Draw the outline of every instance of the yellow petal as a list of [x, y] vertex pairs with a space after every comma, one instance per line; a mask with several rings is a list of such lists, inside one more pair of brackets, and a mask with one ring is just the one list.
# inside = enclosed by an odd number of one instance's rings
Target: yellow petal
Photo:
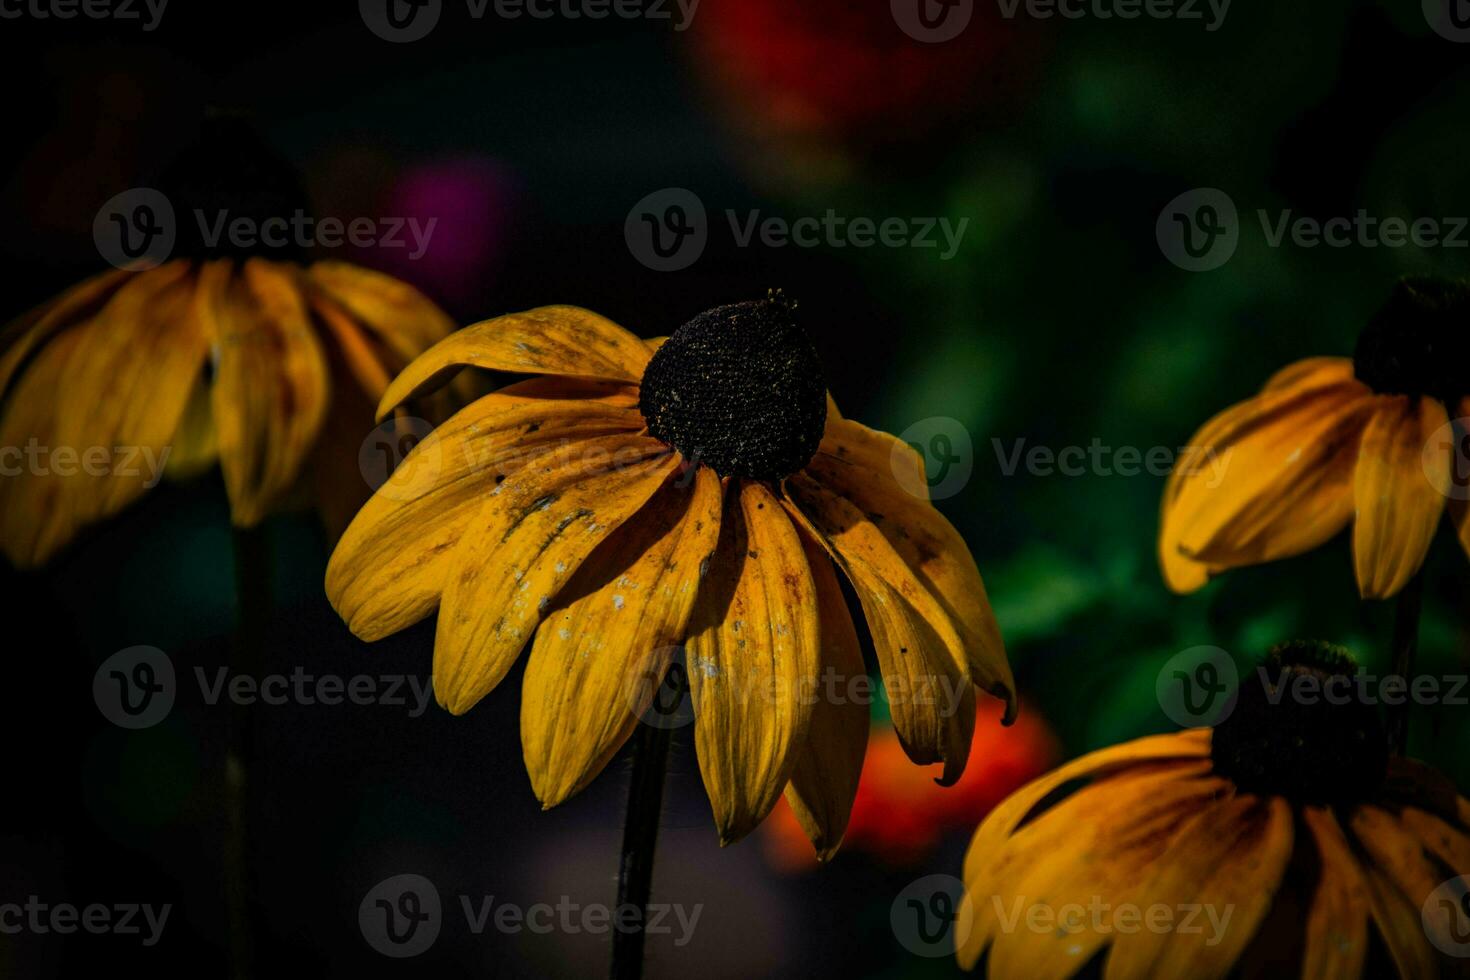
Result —
[[1425, 933], [1420, 904], [1410, 902], [1384, 873], [1370, 864], [1364, 871], [1372, 915], [1376, 928], [1394, 963], [1400, 980], [1432, 980], [1440, 976], [1436, 955]]
[[852, 680], [867, 677], [860, 646], [837, 576], [825, 551], [803, 532], [802, 542], [816, 590], [820, 651], [820, 674], [807, 737], [800, 745], [785, 797], [796, 819], [814, 845], [819, 860], [825, 861], [835, 853], [845, 834], [863, 766], [869, 727], [869, 710], [864, 698], [853, 695]]
[[229, 259], [208, 263], [201, 272], [201, 311], [213, 334], [217, 359], [212, 403], [222, 470], [236, 525], [250, 526], [261, 521], [293, 483], [322, 423], [329, 397], [327, 371], [321, 346], [311, 327], [292, 273], [263, 260], [251, 259], [234, 275]]
[[799, 472], [787, 480], [788, 509], [826, 548], [854, 586], [873, 637], [884, 680], [895, 730], [908, 756], [918, 764], [945, 762], [941, 785], [951, 785], [963, 771], [973, 735], [974, 699], [964, 648], [947, 611], [907, 565], [880, 530], [856, 506]]
[[679, 463], [659, 441], [633, 434], [590, 439], [553, 452], [514, 472], [491, 491], [480, 513], [470, 522], [455, 553], [442, 596], [435, 643], [433, 685], [440, 702], [454, 714], [463, 714], [501, 681], [562, 588], [597, 545], [641, 509]]
[[311, 284], [341, 306], [356, 320], [371, 330], [406, 363], [453, 332], [455, 325], [452, 319], [413, 286], [385, 274], [344, 262], [325, 261], [313, 263], [304, 272]]
[[1015, 684], [999, 630], [976, 564], [962, 535], [928, 501], [922, 461], [907, 444], [891, 436], [850, 421], [829, 417], [824, 440], [805, 472], [859, 507], [868, 517], [947, 612], [962, 640], [970, 675], [978, 686], [1007, 701], [1006, 722], [1013, 720], [1016, 707]]
[[1351, 469], [1364, 420], [1373, 402], [1365, 387], [1352, 380], [1305, 384], [1267, 392], [1216, 417], [1189, 441], [1190, 448], [1166, 486], [1160, 536], [1160, 557], [1167, 583], [1178, 592], [1199, 587], [1205, 577], [1178, 556], [1213, 569], [1232, 568], [1287, 557], [1320, 545], [1341, 530], [1351, 517]]
[[[466, 407], [416, 445], [351, 522], [332, 554], [325, 581], [327, 596], [354, 634], [369, 642], [393, 634], [434, 612], [454, 563], [455, 550], [499, 482], [558, 447], [577, 445], [596, 437], [638, 431], [643, 424], [624, 391], [614, 386], [564, 382], [557, 379], [531, 379], [487, 396]], [[352, 443], [354, 462], [362, 433]]]
[[1354, 380], [1353, 359], [1345, 357], [1319, 356], [1299, 360], [1277, 371], [1262, 388], [1263, 393], [1295, 388], [1338, 384]]
[[1302, 972], [1302, 980], [1351, 980], [1360, 976], [1368, 947], [1368, 893], [1358, 862], [1332, 810], [1324, 807], [1308, 806], [1302, 809], [1302, 817], [1315, 842], [1320, 869], [1309, 904]]
[[1189, 906], [1199, 906], [1219, 917], [1216, 929], [1207, 920], [1197, 931], [1148, 929], [1115, 936], [1104, 970], [1106, 980], [1152, 977], [1222, 978], [1228, 976], [1259, 927], [1280, 885], [1292, 850], [1294, 835], [1292, 809], [1284, 799], [1241, 795], [1210, 806], [1195, 822], [1180, 831], [1154, 865], [1149, 876], [1136, 892], [1139, 905], [1163, 904], [1181, 916]]
[[538, 630], [526, 668], [521, 709], [521, 737], [526, 767], [537, 796], [546, 808], [557, 805], [589, 784], [621, 747], [647, 709], [684, 634], [700, 585], [700, 571], [714, 551], [720, 527], [722, 487], [713, 470], [690, 470], [690, 486], [677, 478], [664, 485], [640, 512], [603, 542], [574, 574]]
[[549, 306], [507, 315], [466, 327], [431, 347], [394, 380], [379, 406], [380, 418], [410, 398], [443, 385], [465, 365], [513, 373], [549, 374], [637, 383], [651, 355], [646, 345], [633, 334], [598, 314], [572, 306]]
[[[0, 399], [6, 396], [17, 371], [31, 354], [64, 329], [90, 321], [122, 286], [147, 273], [135, 273], [114, 269], [83, 281], [10, 322], [0, 334]], [[153, 280], [179, 278], [188, 270], [189, 262], [177, 260], [150, 271]]]
[[789, 780], [798, 749], [807, 734], [819, 662], [817, 604], [814, 581], [795, 528], [767, 487], [755, 482], [733, 481], [729, 487], [718, 545], [689, 626], [687, 650], [697, 756], [722, 845], [744, 837], [770, 812]]
[[[1209, 763], [1200, 759], [1189, 765], [1140, 766], [1084, 787], [1032, 820], [988, 858], [981, 873], [966, 880], [966, 896], [973, 914], [958, 919], [972, 923], [972, 935], [961, 938], [960, 949], [965, 955], [990, 943], [990, 975], [1058, 979], [1072, 974], [1110, 940], [1115, 924], [1109, 912], [1094, 920], [1092, 911], [1098, 898], [1111, 909], [1137, 902], [1137, 891], [1167, 847], [1228, 786], [1223, 780], [1205, 775]], [[1052, 929], [1040, 930], [1016, 921], [1030, 915], [1035, 904], [1056, 918]]]
[[1444, 406], [1438, 400], [1426, 397], [1415, 399], [1401, 395], [1380, 397], [1363, 436], [1352, 490], [1356, 513], [1353, 537], [1353, 553], [1360, 594], [1365, 598], [1384, 599], [1397, 593], [1420, 568], [1443, 513], [1450, 473], [1450, 453], [1424, 454], [1424, 446], [1449, 421]]

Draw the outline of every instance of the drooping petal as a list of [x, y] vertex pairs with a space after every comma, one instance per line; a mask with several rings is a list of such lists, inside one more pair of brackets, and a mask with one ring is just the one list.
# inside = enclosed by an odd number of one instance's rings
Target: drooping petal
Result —
[[800, 746], [785, 797], [796, 819], [814, 845], [819, 860], [827, 860], [836, 852], [846, 831], [863, 766], [870, 722], [868, 705], [853, 693], [852, 680], [866, 675], [860, 645], [837, 577], [827, 553], [803, 532], [802, 542], [816, 590], [821, 665], [807, 738]]
[[786, 480], [788, 510], [821, 542], [845, 573], [860, 599], [879, 659], [896, 733], [910, 758], [920, 765], [943, 761], [942, 785], [951, 785], [962, 774], [973, 735], [974, 697], [964, 649], [948, 612], [897, 553], [884, 534], [855, 505], [800, 473]]
[[1411, 903], [1381, 870], [1371, 865], [1364, 870], [1371, 911], [1375, 925], [1394, 963], [1400, 980], [1432, 980], [1439, 976], [1435, 952], [1425, 932], [1420, 905]]
[[73, 286], [7, 324], [0, 332], [0, 400], [7, 395], [16, 372], [33, 353], [61, 331], [88, 321], [127, 283], [146, 274], [155, 281], [181, 278], [188, 270], [189, 262], [178, 260], [145, 273], [136, 273], [115, 269], [99, 274]]
[[964, 539], [947, 519], [928, 502], [922, 459], [910, 447], [894, 437], [847, 420], [829, 418], [822, 444], [805, 472], [862, 510], [947, 612], [961, 639], [972, 679], [978, 686], [1007, 701], [1007, 721], [1013, 720], [1016, 703], [1015, 685], [1000, 633], [976, 564]]
[[1185, 592], [1201, 586], [1211, 570], [1243, 566], [1295, 555], [1325, 542], [1345, 526], [1352, 515], [1352, 470], [1363, 425], [1374, 400], [1367, 388], [1354, 380], [1333, 380], [1333, 374], [1268, 391], [1217, 416], [1195, 435], [1165, 489], [1159, 544], [1162, 569], [1171, 588]]
[[1361, 975], [1368, 947], [1368, 893], [1358, 861], [1332, 809], [1308, 805], [1302, 809], [1302, 818], [1316, 845], [1320, 871], [1309, 903], [1302, 974], [1303, 980], [1353, 980]]
[[640, 512], [603, 542], [580, 567], [538, 629], [526, 669], [521, 710], [521, 732], [524, 760], [536, 795], [546, 808], [557, 805], [586, 786], [622, 746], [648, 707], [684, 634], [700, 587], [701, 571], [714, 551], [720, 528], [723, 492], [719, 478], [710, 469], [688, 470], [689, 486], [680, 477], [666, 483]]
[[410, 398], [443, 385], [465, 366], [515, 373], [543, 374], [638, 383], [651, 355], [647, 346], [630, 332], [596, 313], [573, 306], [549, 306], [507, 315], [469, 326], [441, 341], [417, 358], [395, 379], [379, 405], [380, 418]]
[[640, 435], [617, 435], [582, 441], [539, 459], [508, 476], [489, 495], [480, 512], [468, 524], [456, 549], [441, 599], [435, 645], [433, 685], [440, 702], [454, 714], [463, 714], [501, 681], [562, 588], [597, 545], [641, 509], [679, 464], [659, 441]]
[[455, 324], [442, 310], [410, 284], [379, 272], [345, 262], [325, 261], [313, 263], [304, 272], [311, 283], [370, 329], [406, 363], [453, 332]]
[[807, 736], [820, 655], [816, 587], [795, 527], [764, 484], [740, 480], [729, 485], [717, 549], [690, 621], [687, 652], [698, 761], [722, 845], [741, 839], [769, 813], [789, 781], [799, 748]]
[[1450, 454], [1442, 452], [1424, 454], [1425, 444], [1449, 421], [1443, 403], [1433, 398], [1400, 396], [1380, 396], [1364, 433], [1352, 489], [1356, 515], [1353, 538], [1353, 555], [1360, 592], [1364, 598], [1384, 599], [1397, 593], [1420, 568], [1443, 513], [1450, 476]]
[[[370, 641], [390, 635], [433, 613], [453, 565], [456, 548], [500, 481], [559, 447], [571, 447], [598, 437], [638, 431], [643, 425], [628, 394], [616, 386], [542, 378], [517, 383], [472, 403], [420, 441], [356, 515], [335, 548], [327, 569], [326, 592], [335, 609], [356, 635]], [[398, 455], [396, 446], [383, 446], [392, 459]]]
[[1279, 888], [1292, 851], [1294, 835], [1292, 809], [1284, 799], [1240, 795], [1208, 807], [1195, 822], [1180, 831], [1154, 865], [1152, 872], [1136, 892], [1138, 905], [1163, 905], [1179, 913], [1191, 907], [1203, 909], [1201, 927], [1193, 931], [1144, 929], [1115, 936], [1104, 970], [1105, 980], [1148, 977], [1222, 978], [1228, 975], [1257, 930]]
[[259, 522], [294, 481], [323, 421], [329, 398], [327, 370], [323, 352], [308, 318], [292, 272], [263, 260], [251, 259], [234, 275], [230, 260], [211, 261], [201, 271], [201, 312], [212, 333], [217, 358], [212, 403], [222, 470], [235, 524], [249, 527]]

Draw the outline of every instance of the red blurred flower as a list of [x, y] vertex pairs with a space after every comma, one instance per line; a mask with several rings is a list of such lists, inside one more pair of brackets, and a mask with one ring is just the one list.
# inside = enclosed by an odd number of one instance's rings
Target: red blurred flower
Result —
[[754, 123], [763, 137], [773, 128], [788, 136], [835, 139], [856, 148], [901, 142], [958, 120], [974, 110], [1011, 103], [1035, 75], [1038, 32], [1018, 30], [1016, 22], [1003, 19], [994, 5], [975, 2], [968, 25], [951, 41], [925, 44], [904, 32], [888, 3], [876, 0], [860, 3], [843, 0], [705, 0], [691, 27], [699, 67], [710, 74], [721, 97]]
[[[979, 707], [969, 764], [960, 781], [948, 789], [935, 784], [932, 772], [909, 762], [892, 727], [876, 725], [871, 731], [864, 766], [841, 853], [852, 850], [866, 851], [887, 864], [901, 867], [920, 863], [948, 830], [969, 829], [1005, 797], [1052, 767], [1059, 756], [1059, 746], [1047, 723], [1034, 708], [1023, 705], [1016, 723], [1008, 729], [999, 724], [1005, 704], [987, 698]], [[783, 799], [763, 825], [765, 851], [774, 866], [783, 870], [803, 870], [818, 866], [812, 846]]]

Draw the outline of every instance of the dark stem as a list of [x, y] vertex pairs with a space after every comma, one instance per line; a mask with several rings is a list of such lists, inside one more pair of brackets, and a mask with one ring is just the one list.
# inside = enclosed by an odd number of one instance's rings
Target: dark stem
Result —
[[637, 929], [613, 930], [611, 980], [639, 980], [643, 971], [644, 931], [651, 889], [651, 881], [662, 806], [663, 788], [672, 737], [672, 726], [658, 724], [659, 717], [654, 714], [655, 724], [641, 723], [635, 735], [632, 775], [619, 870], [615, 919], [627, 905], [638, 908]]
[[[1393, 674], [1412, 687], [1414, 666], [1417, 652], [1419, 620], [1422, 602], [1423, 574], [1421, 570], [1406, 584], [1397, 597], [1392, 645], [1393, 659]], [[1405, 697], [1400, 704], [1389, 706], [1389, 735], [1391, 748], [1396, 755], [1404, 755], [1407, 746], [1411, 698]]]
[[[232, 700], [228, 717], [228, 743], [224, 775], [227, 824], [224, 851], [224, 867], [229, 933], [230, 976], [239, 980], [252, 976], [252, 929], [249, 839], [247, 816], [248, 777], [253, 770], [254, 752], [251, 709], [248, 704]], [[237, 598], [237, 635], [232, 650], [232, 674], [259, 677], [262, 673], [266, 626], [270, 613], [270, 561], [265, 532], [259, 528], [235, 528], [233, 536]]]

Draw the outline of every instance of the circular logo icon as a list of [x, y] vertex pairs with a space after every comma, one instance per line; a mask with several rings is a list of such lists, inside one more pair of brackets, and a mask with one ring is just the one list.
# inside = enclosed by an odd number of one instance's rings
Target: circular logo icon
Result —
[[942, 43], [955, 39], [966, 29], [972, 18], [974, 10], [974, 0], [890, 0], [891, 13], [898, 26], [910, 37], [922, 43]]
[[158, 724], [168, 715], [174, 703], [177, 689], [174, 669], [170, 658], [160, 649], [149, 646], [134, 646], [115, 652], [100, 665], [93, 679], [93, 695], [100, 712], [108, 721], [125, 729], [143, 729]]
[[1213, 646], [1196, 646], [1178, 653], [1167, 661], [1156, 680], [1156, 695], [1161, 708], [1170, 719], [1182, 727], [1214, 726], [1226, 719], [1234, 709], [1239, 691], [1239, 675], [1234, 661], [1227, 651]]
[[1433, 891], [1422, 907], [1421, 912], [1422, 925], [1428, 938], [1441, 952], [1454, 957], [1470, 957], [1470, 875], [1461, 875], [1444, 882]]
[[440, 898], [436, 888], [426, 877], [414, 874], [402, 874], [384, 880], [367, 893], [359, 907], [359, 924], [365, 940], [376, 951], [392, 958], [406, 958], [418, 955], [430, 948], [438, 937], [443, 920]]
[[968, 483], [973, 470], [973, 445], [968, 430], [960, 421], [948, 417], [930, 417], [910, 425], [898, 436], [902, 445], [895, 445], [890, 456], [890, 468], [901, 487], [910, 494], [921, 499], [936, 500], [948, 498], [960, 492]]
[[442, 12], [442, 0], [359, 0], [359, 12], [364, 23], [373, 34], [386, 41], [394, 43], [406, 43], [419, 40], [427, 36], [436, 25]]
[[973, 925], [974, 912], [972, 904], [964, 901], [964, 886], [961, 880], [951, 875], [937, 874], [918, 879], [903, 889], [894, 900], [890, 910], [890, 924], [896, 938], [910, 953], [927, 958], [950, 957], [966, 941]]
[[411, 417], [386, 420], [370, 432], [360, 447], [358, 459], [361, 474], [371, 488], [395, 500], [412, 500], [424, 495], [437, 483], [443, 465], [443, 448], [439, 441], [420, 446], [435, 428], [424, 419]]
[[666, 188], [643, 197], [630, 211], [625, 222], [625, 239], [631, 255], [647, 268], [661, 272], [678, 271], [689, 267], [701, 257], [708, 242], [708, 220], [703, 202], [694, 192], [683, 188]]
[[94, 219], [93, 230], [95, 244], [101, 257], [114, 267], [130, 271], [141, 271], [157, 267], [169, 258], [176, 242], [177, 228], [174, 211], [170, 201], [161, 191], [145, 186], [118, 193], [102, 205]]
[[1187, 271], [1210, 271], [1223, 265], [1234, 255], [1239, 239], [1239, 222], [1234, 202], [1224, 191], [1212, 188], [1200, 188], [1183, 193], [1168, 203], [1161, 212], [1156, 223], [1156, 236], [1161, 251], [1173, 264]]
[[1462, 43], [1470, 41], [1470, 0], [1422, 0], [1422, 8], [1427, 21], [1433, 30], [1441, 36], [1451, 41]]
[[1470, 499], [1470, 417], [1451, 420], [1436, 430], [1426, 441], [1421, 456], [1421, 464], [1427, 480], [1445, 497], [1461, 501]]
[[628, 707], [641, 723], [657, 729], [680, 729], [694, 722], [694, 714], [689, 682], [687, 654], [683, 647], [665, 647], [654, 651], [645, 658], [641, 669], [629, 672], [626, 693]]

